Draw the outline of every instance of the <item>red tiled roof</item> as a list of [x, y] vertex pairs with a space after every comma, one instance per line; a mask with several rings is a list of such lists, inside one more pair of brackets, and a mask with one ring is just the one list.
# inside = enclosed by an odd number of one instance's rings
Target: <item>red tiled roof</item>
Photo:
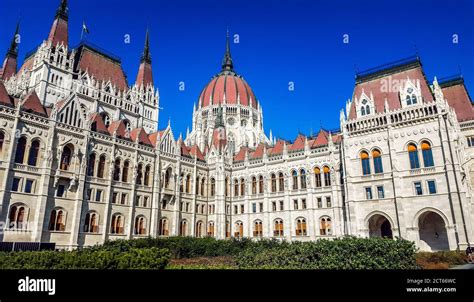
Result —
[[33, 67], [34, 59], [34, 54], [33, 54], [25, 60], [20, 68], [20, 69], [17, 74], [18, 76], [20, 75], [27, 69], [31, 71], [32, 67]]
[[119, 89], [119, 90], [124, 91], [128, 86], [125, 74], [119, 62], [113, 60], [97, 51], [93, 50], [86, 46], [81, 46], [76, 55], [76, 70], [87, 71], [90, 75], [95, 77], [97, 80], [105, 82], [109, 81]]
[[265, 145], [262, 143], [260, 143], [257, 147], [250, 155], [251, 158], [262, 158], [264, 153]]
[[108, 130], [102, 118], [99, 113], [94, 113], [90, 115], [90, 120], [92, 120], [93, 127], [95, 127], [95, 131], [98, 132], [109, 134]]
[[[401, 105], [399, 95], [399, 91], [396, 86], [400, 87], [400, 85], [394, 83], [404, 83], [409, 78], [411, 82], [415, 83], [418, 79], [420, 83], [421, 93], [424, 102], [433, 102], [433, 97], [429, 85], [426, 80], [421, 65], [417, 65], [403, 70], [403, 69], [396, 72], [388, 73], [380, 77], [361, 82], [356, 84], [353, 95], [353, 101], [357, 97], [360, 100], [363, 90], [367, 96], [373, 95], [376, 113], [380, 113], [384, 111], [385, 100], [387, 100], [390, 110], [401, 108]], [[352, 102], [348, 119], [356, 119], [356, 114], [355, 101]], [[386, 86], [389, 89], [381, 89]]]
[[9, 95], [3, 83], [3, 82], [0, 81], [0, 104], [3, 105], [10, 106], [14, 106], [13, 98]]
[[245, 156], [248, 150], [248, 148], [246, 147], [241, 147], [241, 148], [238, 153], [234, 156], [234, 161], [241, 161], [245, 160]]
[[459, 122], [474, 119], [474, 114], [473, 105], [471, 101], [470, 97], [465, 86], [463, 82], [459, 81], [453, 85], [448, 85], [443, 88], [443, 84], [441, 84], [444, 97], [446, 98], [449, 105], [454, 108]]
[[21, 106], [22, 110], [27, 112], [31, 112], [46, 116], [48, 116], [48, 115], [44, 107], [41, 103], [34, 89], [33, 91], [28, 94], [25, 98]]
[[109, 126], [108, 129], [109, 134], [113, 135], [114, 133], [115, 131], [117, 136], [118, 137], [125, 138], [126, 136], [126, 128], [123, 120], [113, 121]]
[[7, 55], [4, 61], [2, 70], [1, 68], [0, 71], [0, 79], [4, 80], [5, 81], [7, 80], [16, 73], [17, 69], [17, 59], [11, 55]]
[[161, 130], [161, 131], [154, 132], [148, 135], [150, 141], [152, 145], [155, 149], [158, 142], [159, 139], [163, 134], [165, 130]]
[[181, 142], [181, 155], [184, 156], [190, 157], [191, 156], [190, 151], [190, 149], [183, 143], [185, 142]]
[[49, 34], [48, 39], [50, 41], [51, 41], [53, 46], [57, 46], [57, 43], [61, 44], [62, 42], [66, 47], [68, 44], [68, 25], [67, 21], [61, 18], [56, 18], [54, 21]]
[[145, 87], [149, 85], [153, 85], [153, 80], [152, 69], [151, 64], [150, 64], [146, 62], [142, 62], [140, 65], [136, 80], [136, 85]]
[[213, 130], [213, 132], [212, 143], [216, 149], [224, 148], [227, 143], [226, 135], [225, 130], [224, 128], [217, 128]]
[[283, 147], [286, 143], [286, 142], [282, 140], [278, 140], [273, 147], [268, 150], [268, 153], [271, 155], [278, 154], [282, 154], [283, 152]]
[[[251, 99], [253, 108], [258, 108], [256, 98], [251, 88], [246, 81], [235, 73], [221, 73], [209, 82], [202, 91], [199, 98], [200, 102], [199, 103], [201, 107], [204, 107], [215, 104], [238, 104], [238, 98], [240, 98], [240, 104], [250, 106]], [[212, 97], [212, 103], [210, 102]], [[225, 102], [224, 99], [224, 94], [225, 96]]]
[[143, 128], [134, 128], [130, 133], [131, 140], [135, 142], [137, 139], [138, 136], [138, 142], [142, 144], [152, 146], [152, 144], [146, 132]]
[[293, 151], [302, 150], [305, 148], [305, 136], [300, 134], [295, 140], [288, 148], [289, 151]]
[[191, 154], [196, 157], [197, 157], [198, 160], [204, 161], [205, 159], [204, 154], [202, 153], [197, 145], [193, 145], [190, 149], [190, 154]]

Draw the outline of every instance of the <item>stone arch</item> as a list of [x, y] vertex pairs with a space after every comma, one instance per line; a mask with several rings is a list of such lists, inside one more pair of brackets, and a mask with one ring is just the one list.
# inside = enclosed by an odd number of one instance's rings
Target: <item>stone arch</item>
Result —
[[393, 239], [393, 228], [394, 224], [390, 216], [383, 212], [379, 211], [372, 212], [366, 217], [365, 224], [367, 226], [369, 237], [377, 237], [388, 238]]
[[446, 217], [439, 211], [435, 209], [428, 208], [421, 211], [417, 213], [416, 218], [416, 224], [418, 228], [419, 242], [419, 246], [421, 250], [428, 251], [432, 251], [449, 250], [449, 243], [447, 226], [448, 226]]

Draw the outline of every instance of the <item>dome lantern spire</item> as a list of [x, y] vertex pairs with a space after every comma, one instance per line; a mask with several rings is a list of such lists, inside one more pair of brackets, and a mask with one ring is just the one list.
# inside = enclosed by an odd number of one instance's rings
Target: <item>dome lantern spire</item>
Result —
[[233, 61], [231, 56], [230, 47], [230, 42], [229, 31], [227, 28], [226, 43], [226, 51], [223, 59], [222, 66], [222, 70], [225, 71], [232, 71], [233, 69]]

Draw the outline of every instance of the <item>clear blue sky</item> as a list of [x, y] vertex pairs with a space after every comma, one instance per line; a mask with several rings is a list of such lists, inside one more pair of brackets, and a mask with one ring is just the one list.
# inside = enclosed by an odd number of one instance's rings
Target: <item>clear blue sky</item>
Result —
[[[311, 126], [315, 132], [321, 126], [331, 129], [339, 127], [339, 111], [351, 96], [354, 84], [355, 66], [362, 70], [413, 55], [418, 48], [428, 80], [458, 73], [460, 65], [468, 88], [474, 96], [474, 35], [473, 31], [474, 1], [462, 0], [429, 1], [405, 0], [394, 1], [290, 0], [187, 1], [181, 0], [158, 1], [146, 0], [122, 1], [70, 0], [69, 32], [71, 46], [79, 42], [82, 23], [84, 19], [91, 32], [87, 39], [120, 57], [129, 82], [133, 82], [136, 76], [146, 28], [150, 27], [154, 78], [161, 95], [160, 129], [165, 127], [170, 117], [176, 135], [191, 125], [193, 103], [197, 101], [200, 92], [213, 75], [219, 72], [225, 45], [225, 34], [227, 25], [232, 34], [240, 34], [240, 43], [231, 46], [236, 71], [245, 77], [263, 106], [266, 133], [271, 128], [276, 136], [293, 140], [299, 132], [309, 134]], [[17, 20], [21, 17], [22, 42], [20, 48], [20, 59], [47, 37], [59, 0], [40, 1], [0, 0], [0, 54], [7, 50]], [[131, 44], [124, 44], [125, 34], [131, 34]], [[459, 36], [459, 44], [452, 44], [453, 33]], [[290, 92], [287, 85], [291, 81], [295, 83], [295, 90]], [[349, 44], [343, 44], [343, 34], [349, 34]], [[179, 91], [178, 85], [182, 80], [185, 84], [185, 91]]]

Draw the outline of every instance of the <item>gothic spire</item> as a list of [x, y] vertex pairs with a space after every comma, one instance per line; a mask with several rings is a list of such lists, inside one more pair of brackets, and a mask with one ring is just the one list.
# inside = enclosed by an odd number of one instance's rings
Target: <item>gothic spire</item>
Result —
[[56, 18], [61, 18], [67, 21], [68, 19], [68, 7], [67, 0], [61, 0], [60, 4], [56, 12]]
[[153, 85], [153, 79], [151, 63], [152, 62], [150, 49], [149, 38], [149, 31], [147, 28], [144, 47], [144, 49], [141, 57], [139, 69], [136, 80], [136, 85], [140, 86], [146, 87], [149, 85]]
[[63, 44], [68, 47], [68, 5], [67, 0], [61, 0], [60, 4], [56, 11], [56, 15], [48, 37], [48, 39], [54, 47], [58, 44]]
[[151, 56], [149, 44], [149, 31], [147, 28], [146, 35], [144, 49], [142, 54], [141, 61], [141, 62], [145, 62], [151, 64]]
[[230, 41], [229, 32], [227, 29], [226, 42], [226, 50], [222, 63], [222, 69], [223, 71], [226, 70], [230, 71], [233, 70], [233, 63], [230, 50]]
[[0, 80], [6, 81], [17, 72], [17, 66], [18, 48], [19, 42], [18, 44], [19, 32], [19, 21], [16, 27], [15, 34], [14, 34], [9, 48], [7, 52], [3, 63], [0, 67]]
[[16, 28], [15, 33], [12, 38], [10, 46], [9, 50], [8, 48], [7, 56], [13, 56], [16, 58], [18, 55], [18, 40], [19, 34], [20, 24], [18, 21]]

